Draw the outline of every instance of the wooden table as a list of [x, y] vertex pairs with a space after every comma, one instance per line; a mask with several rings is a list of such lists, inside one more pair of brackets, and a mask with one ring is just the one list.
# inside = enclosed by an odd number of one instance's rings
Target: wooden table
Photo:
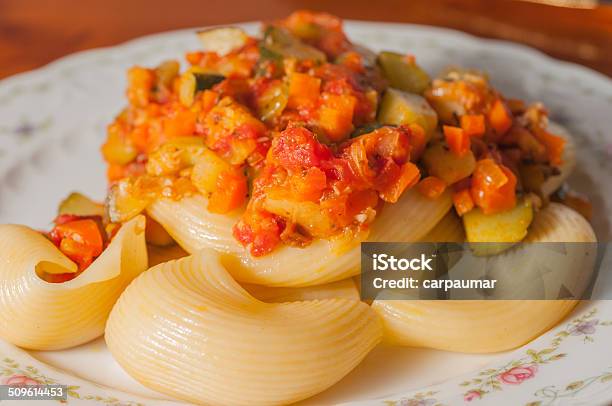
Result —
[[279, 18], [298, 8], [325, 10], [345, 18], [427, 24], [454, 28], [485, 37], [500, 38], [527, 44], [556, 57], [586, 65], [612, 76], [612, 5], [602, 6], [592, 9], [573, 9], [509, 0], [342, 0], [335, 1], [315, 0], [171, 0], [80, 0], [0, 0], [0, 78], [19, 72], [39, 67], [61, 56], [85, 49], [116, 44], [146, 34], [180, 28], [254, 20]]

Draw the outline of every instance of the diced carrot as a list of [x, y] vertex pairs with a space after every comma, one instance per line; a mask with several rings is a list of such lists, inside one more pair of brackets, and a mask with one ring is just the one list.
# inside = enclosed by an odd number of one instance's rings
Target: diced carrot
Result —
[[222, 171], [216, 181], [216, 189], [211, 195], [209, 199], [208, 208], [209, 212], [222, 214], [227, 213], [241, 206], [246, 200], [248, 190], [246, 178], [240, 171]]
[[540, 140], [545, 144], [548, 156], [549, 162], [553, 165], [557, 166], [563, 163], [562, 157], [565, 146], [566, 141], [561, 137], [547, 132], [543, 132], [539, 134]]
[[394, 203], [398, 200], [402, 193], [416, 184], [420, 178], [420, 171], [416, 165], [411, 162], [407, 162], [400, 166], [399, 166], [389, 161], [389, 166], [390, 170], [384, 172], [381, 177], [383, 179], [382, 183], [384, 186], [380, 188], [380, 198], [387, 202]]
[[195, 51], [197, 52], [190, 52], [186, 53], [186, 60], [192, 65], [198, 65], [202, 59], [204, 55], [204, 53], [200, 51]]
[[201, 97], [202, 99], [202, 111], [205, 113], [211, 110], [217, 103], [219, 97], [218, 93], [208, 89], [203, 92]]
[[57, 225], [51, 232], [52, 238], [61, 240], [59, 248], [62, 252], [79, 265], [79, 269], [82, 270], [89, 266], [93, 260], [102, 253], [103, 247], [103, 241], [100, 229], [95, 221], [90, 219], [83, 219], [69, 222]]
[[319, 98], [320, 92], [321, 79], [315, 77], [307, 74], [294, 72], [291, 76], [289, 86], [289, 90], [288, 107], [297, 109], [302, 108], [309, 108], [314, 106]]
[[414, 123], [409, 125], [410, 131], [410, 135], [409, 142], [411, 147], [410, 154], [410, 159], [412, 162], [416, 162], [419, 160], [425, 149], [427, 141], [425, 132], [423, 128], [418, 124]]
[[465, 115], [460, 118], [461, 123], [461, 127], [464, 131], [465, 134], [469, 137], [476, 136], [474, 137], [479, 137], [483, 136], [486, 130], [485, 124], [485, 120], [483, 115]]
[[310, 167], [306, 172], [305, 176], [292, 180], [291, 187], [294, 197], [300, 201], [318, 201], [327, 185], [327, 181], [325, 173], [320, 169], [316, 167]]
[[484, 159], [477, 162], [476, 168], [472, 176], [471, 194], [475, 205], [481, 208], [484, 214], [490, 214], [511, 209], [516, 205], [516, 190], [517, 178], [511, 170], [504, 166], [496, 163], [491, 159]]
[[164, 119], [163, 124], [163, 131], [166, 137], [170, 138], [184, 136], [189, 136], [194, 134], [196, 125], [196, 116], [192, 111], [187, 110], [177, 112], [174, 117]]
[[460, 190], [453, 193], [452, 198], [457, 214], [460, 216], [470, 211], [474, 208], [474, 203], [469, 188], [465, 188]]
[[154, 84], [155, 76], [154, 72], [150, 69], [135, 66], [128, 70], [128, 83], [127, 96], [130, 104], [140, 107], [146, 107], [149, 103], [149, 99], [151, 95], [151, 91]]
[[462, 156], [470, 150], [470, 138], [466, 134], [462, 128], [444, 125], [443, 130], [447, 143], [450, 149], [455, 155]]
[[319, 125], [326, 133], [332, 141], [337, 142], [347, 138], [353, 128], [352, 122], [356, 101], [356, 97], [349, 95], [338, 95], [327, 93], [324, 96], [324, 101], [319, 110]]
[[116, 164], [109, 164], [107, 171], [107, 178], [109, 182], [110, 182], [116, 181], [121, 179], [126, 176], [125, 175], [124, 166]]
[[503, 135], [509, 130], [512, 125], [512, 117], [508, 109], [502, 100], [497, 99], [493, 104], [489, 112], [488, 117], [491, 126], [495, 132], [499, 135]]
[[431, 199], [434, 199], [438, 197], [443, 193], [446, 188], [446, 183], [442, 180], [434, 176], [428, 176], [419, 182], [416, 187], [419, 192], [424, 196]]
[[149, 142], [148, 131], [148, 125], [140, 125], [135, 127], [129, 135], [130, 138], [134, 146], [141, 152], [147, 151], [148, 146]]

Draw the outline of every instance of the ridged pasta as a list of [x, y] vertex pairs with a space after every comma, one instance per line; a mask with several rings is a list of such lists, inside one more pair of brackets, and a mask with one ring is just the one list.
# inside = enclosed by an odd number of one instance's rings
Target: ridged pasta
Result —
[[461, 221], [454, 210], [451, 210], [421, 239], [422, 242], [461, 242], [465, 241], [465, 231]]
[[[158, 200], [148, 208], [149, 215], [162, 225], [177, 242], [187, 251], [192, 253], [202, 248], [211, 248], [223, 253], [223, 263], [231, 273], [239, 282], [271, 286], [298, 287], [316, 285], [348, 278], [359, 273], [360, 265], [360, 241], [355, 241], [348, 246], [330, 240], [318, 239], [305, 248], [283, 246], [268, 255], [258, 258], [253, 257], [232, 237], [232, 227], [239, 217], [239, 213], [228, 215], [212, 214], [206, 210], [207, 204], [205, 197], [199, 195], [178, 201], [166, 200]], [[406, 192], [397, 203], [385, 205], [373, 224], [368, 241], [416, 241], [420, 239], [437, 224], [452, 206], [450, 191], [435, 199], [428, 199], [412, 188]]]
[[214, 405], [267, 405], [292, 403], [313, 395], [334, 384], [355, 367], [381, 339], [380, 321], [368, 306], [356, 300], [333, 299], [274, 304], [263, 303], [250, 296], [225, 270], [217, 253], [207, 248], [191, 256], [158, 265], [138, 277], [126, 290], [111, 313], [106, 330], [106, 342], [115, 359], [130, 375], [149, 388], [194, 403]]
[[310, 300], [335, 299], [341, 299], [360, 300], [360, 296], [355, 281], [351, 278], [343, 280], [321, 285], [297, 288], [285, 287], [269, 287], [261, 285], [245, 284], [241, 285], [247, 292], [257, 299], [269, 303], [275, 303], [290, 302]]
[[549, 178], [542, 184], [542, 195], [548, 197], [558, 189], [562, 185], [572, 172], [576, 165], [576, 146], [572, 136], [570, 134], [566, 128], [557, 123], [549, 122], [549, 128], [550, 132], [561, 137], [566, 141], [563, 152], [562, 159], [562, 163], [559, 167], [559, 174]]
[[[575, 307], [578, 301], [572, 300], [487, 300], [429, 301], [375, 300], [372, 307], [383, 319], [385, 341], [400, 345], [432, 348], [459, 352], [484, 353], [508, 350], [525, 344], [557, 324], [562, 319]], [[537, 214], [525, 241], [530, 242], [595, 242], [596, 238], [592, 228], [585, 219], [572, 209], [556, 203], [552, 203]], [[448, 239], [454, 238], [455, 233], [451, 232]]]
[[38, 275], [42, 272], [59, 273], [76, 272], [76, 265], [65, 256], [43, 235], [25, 226], [0, 225], [0, 309], [0, 337], [18, 346], [35, 350], [55, 350], [73, 347], [101, 336], [108, 316], [119, 295], [132, 280], [147, 268], [147, 256], [144, 236], [145, 220], [143, 216], [138, 216], [122, 226], [118, 233], [102, 254], [82, 273], [72, 280], [62, 283], [48, 283]]

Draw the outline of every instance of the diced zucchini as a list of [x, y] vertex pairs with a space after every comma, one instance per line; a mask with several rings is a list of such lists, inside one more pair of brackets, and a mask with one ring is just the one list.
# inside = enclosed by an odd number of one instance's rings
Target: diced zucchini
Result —
[[192, 171], [191, 178], [193, 184], [202, 194], [207, 195], [213, 192], [217, 189], [217, 180], [222, 172], [232, 170], [232, 166], [212, 151], [207, 149], [205, 149], [201, 156], [196, 161]]
[[325, 54], [317, 49], [301, 41], [286, 29], [281, 27], [273, 26], [269, 26], [265, 31], [263, 40], [261, 46], [263, 48], [272, 55], [279, 55], [285, 58], [294, 58], [300, 60], [312, 60], [316, 62], [325, 62], [326, 58]]
[[478, 207], [463, 215], [463, 223], [465, 228], [467, 239], [470, 243], [502, 243], [500, 244], [475, 244], [471, 246], [476, 255], [493, 255], [511, 247], [515, 243], [519, 242], [524, 239], [527, 234], [528, 228], [533, 219], [532, 199], [523, 198], [517, 202], [517, 205], [512, 209], [502, 212], [485, 215]]
[[416, 123], [424, 129], [428, 141], [432, 138], [436, 129], [438, 121], [437, 114], [423, 97], [417, 95], [390, 88], [384, 94], [378, 114], [377, 121], [383, 124], [399, 125]]
[[280, 115], [286, 107], [288, 100], [289, 92], [286, 84], [279, 82], [270, 86], [269, 86], [257, 100], [259, 118], [263, 121], [268, 121]]
[[161, 63], [155, 70], [156, 78], [156, 87], [163, 87], [169, 89], [171, 88], [173, 80], [177, 77], [179, 72], [180, 66], [178, 62], [174, 60], [170, 60]]
[[150, 154], [146, 166], [146, 170], [148, 174], [155, 176], [175, 175], [184, 168], [194, 165], [199, 156], [203, 154], [206, 149], [203, 138], [199, 137], [188, 136], [172, 138], [162, 145], [156, 150]]
[[375, 66], [377, 61], [377, 56], [375, 52], [366, 47], [362, 45], [357, 44], [353, 44], [353, 49], [341, 54], [336, 58], [335, 63], [342, 64], [344, 60], [349, 54], [353, 52], [357, 52], [361, 56], [362, 60], [364, 66], [369, 68]]
[[269, 197], [265, 199], [263, 206], [265, 210], [288, 219], [301, 226], [311, 236], [328, 236], [333, 230], [333, 224], [328, 216], [323, 212], [318, 204], [306, 201], [301, 202], [297, 201], [281, 199], [275, 199]]
[[106, 206], [109, 219], [114, 223], [122, 223], [141, 213], [150, 203], [150, 199], [144, 196], [135, 196], [132, 190], [129, 179], [123, 179], [112, 186], [109, 191], [106, 202]]
[[351, 133], [350, 138], [355, 138], [360, 136], [366, 134], [370, 133], [376, 130], [385, 126], [384, 124], [374, 123], [370, 123], [364, 125], [357, 128]]
[[196, 91], [201, 91], [206, 90], [211, 88], [218, 83], [225, 80], [225, 76], [218, 74], [202, 73], [198, 73], [194, 72], [193, 74], [196, 80]]
[[476, 166], [476, 160], [471, 150], [461, 156], [452, 152], [442, 143], [434, 143], [427, 148], [424, 153], [422, 158], [422, 162], [429, 175], [435, 176], [441, 179], [450, 185], [471, 175]]
[[107, 140], [102, 146], [101, 151], [106, 161], [113, 164], [121, 165], [125, 165], [131, 162], [136, 158], [138, 151], [129, 139], [122, 136], [114, 126], [111, 126], [109, 130]]
[[65, 215], [88, 216], [104, 216], [105, 212], [104, 205], [100, 203], [95, 202], [79, 192], [73, 192], [61, 202], [58, 208], [58, 215]]
[[391, 87], [413, 93], [422, 94], [430, 83], [430, 78], [427, 73], [414, 62], [409, 60], [405, 55], [393, 52], [383, 51], [378, 56], [378, 62], [382, 70], [384, 75], [389, 82]]
[[189, 107], [193, 104], [197, 92], [212, 88], [216, 84], [224, 80], [224, 76], [219, 74], [198, 72], [194, 70], [189, 70], [181, 75], [179, 87], [179, 99], [184, 106]]
[[199, 40], [203, 47], [203, 50], [209, 52], [215, 52], [222, 56], [241, 48], [247, 43], [248, 35], [241, 29], [237, 27], [222, 27], [199, 31], [198, 30], [197, 35]]

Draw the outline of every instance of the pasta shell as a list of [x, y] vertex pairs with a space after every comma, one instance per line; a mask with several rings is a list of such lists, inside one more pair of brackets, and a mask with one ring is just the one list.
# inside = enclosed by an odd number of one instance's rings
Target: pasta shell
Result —
[[18, 225], [0, 225], [0, 316], [0, 337], [18, 346], [35, 350], [55, 350], [73, 347], [102, 336], [107, 318], [118, 297], [127, 285], [147, 267], [147, 256], [144, 237], [145, 218], [138, 216], [122, 226], [118, 233], [102, 254], [82, 273], [72, 280], [64, 283], [48, 283], [39, 277], [39, 272], [64, 273], [76, 271], [76, 265], [66, 257], [43, 235], [27, 227]]
[[351, 278], [344, 280], [321, 285], [298, 288], [284, 287], [269, 287], [260, 285], [244, 284], [241, 285], [249, 294], [261, 301], [269, 303], [278, 303], [311, 300], [336, 299], [341, 299], [360, 300], [360, 296], [355, 281]]
[[558, 189], [559, 189], [573, 171], [576, 165], [576, 146], [572, 136], [570, 134], [566, 128], [557, 123], [549, 122], [549, 128], [550, 132], [561, 137], [566, 141], [562, 156], [562, 162], [558, 169], [559, 169], [559, 174], [548, 178], [542, 185], [542, 195], [548, 197]]
[[455, 242], [460, 243], [465, 241], [465, 231], [461, 221], [453, 209], [451, 210], [420, 240], [424, 242]]
[[[433, 301], [375, 300], [372, 307], [383, 319], [385, 340], [391, 343], [408, 346], [425, 347], [458, 352], [484, 353], [508, 350], [525, 344], [557, 324], [561, 320], [575, 307], [578, 301], [574, 300], [481, 300]], [[585, 219], [572, 209], [556, 203], [552, 203], [537, 214], [526, 238], [526, 242], [595, 242], [596, 238], [592, 228]], [[449, 232], [449, 239], [454, 238], [454, 232]], [[512, 255], [522, 255], [518, 252]]]
[[147, 387], [180, 399], [202, 404], [267, 405], [291, 403], [311, 396], [334, 384], [355, 367], [381, 339], [380, 322], [373, 311], [365, 304], [355, 300], [333, 299], [274, 304], [263, 303], [249, 295], [225, 270], [217, 253], [205, 248], [194, 255], [159, 265], [142, 274], [126, 290], [111, 313], [106, 330], [106, 342], [114, 357], [129, 374]]
[[[257, 258], [252, 257], [232, 236], [232, 228], [241, 214], [223, 215], [213, 214], [207, 211], [207, 200], [200, 195], [176, 201], [165, 199], [153, 203], [148, 210], [149, 215], [165, 227], [171, 236], [187, 251], [192, 253], [202, 248], [212, 248], [224, 254], [222, 260], [229, 271], [239, 282], [271, 286], [300, 287], [321, 284], [348, 278], [359, 273], [360, 265], [360, 241], [354, 241], [348, 247], [332, 240], [319, 239], [304, 248], [284, 246], [265, 256]], [[426, 198], [412, 188], [404, 194], [397, 203], [385, 205], [373, 224], [368, 241], [417, 241], [430, 231], [451, 208], [452, 202], [449, 191], [433, 201]]]

